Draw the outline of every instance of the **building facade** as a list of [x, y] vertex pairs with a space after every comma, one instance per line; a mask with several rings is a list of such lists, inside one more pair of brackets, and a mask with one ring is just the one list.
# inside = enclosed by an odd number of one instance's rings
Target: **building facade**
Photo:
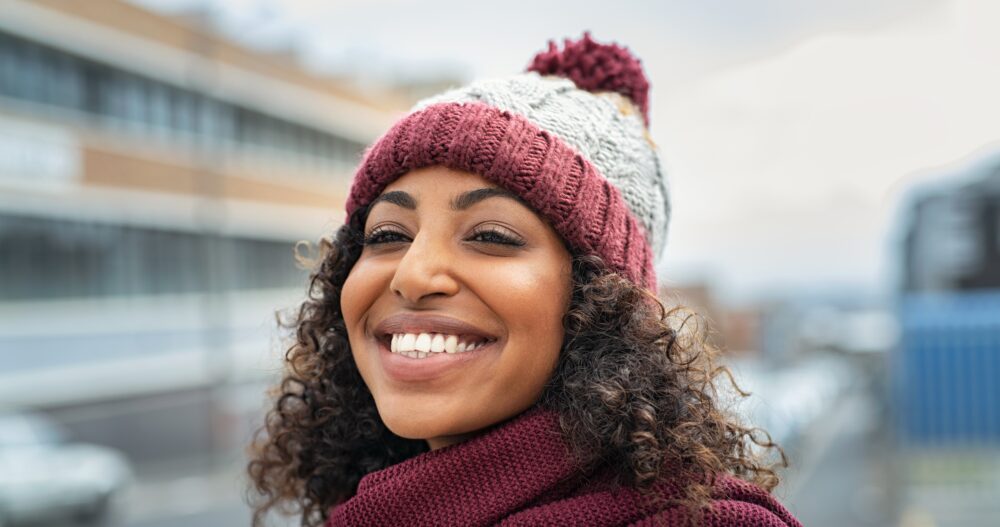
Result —
[[[209, 400], [193, 394], [224, 382], [273, 377], [282, 349], [274, 334], [275, 309], [292, 306], [304, 297], [307, 271], [295, 262], [295, 243], [329, 235], [340, 225], [349, 179], [364, 149], [409, 102], [385, 96], [375, 100], [300, 67], [290, 58], [244, 48], [191, 21], [155, 13], [121, 0], [6, 0], [0, 3], [0, 406], [29, 405], [66, 416], [79, 415], [81, 406], [109, 408], [111, 403], [185, 393], [180, 413], [132, 412], [163, 423], [202, 422]], [[113, 420], [67, 423], [94, 441], [115, 443], [99, 436], [126, 425], [146, 448], [197, 441], [198, 434], [141, 438], [142, 430], [157, 430], [155, 423], [130, 421], [116, 413], [97, 412]]]
[[1000, 156], [992, 155], [953, 175], [952, 179], [942, 184], [921, 188], [911, 201], [901, 251], [902, 282], [897, 301], [897, 313], [901, 329], [901, 341], [890, 358], [899, 438], [908, 444], [924, 447], [972, 448], [996, 448], [1000, 443], [1000, 385], [995, 381], [1000, 375]]

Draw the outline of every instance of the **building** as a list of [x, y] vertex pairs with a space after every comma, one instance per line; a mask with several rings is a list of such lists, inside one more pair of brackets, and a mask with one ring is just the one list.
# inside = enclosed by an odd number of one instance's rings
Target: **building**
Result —
[[903, 291], [910, 292], [949, 291], [1000, 288], [1000, 156], [982, 161], [962, 174], [963, 182], [945, 187], [929, 186], [920, 190], [912, 201], [902, 249]]
[[[116, 445], [141, 458], [138, 445], [157, 450], [169, 444], [197, 447], [199, 438], [170, 433], [217, 414], [204, 394], [220, 384], [272, 377], [281, 346], [274, 340], [274, 309], [293, 305], [304, 296], [306, 272], [295, 264], [293, 249], [299, 240], [314, 241], [339, 226], [351, 172], [364, 148], [409, 104], [402, 98], [368, 99], [339, 83], [304, 70], [287, 57], [246, 49], [213, 33], [203, 25], [155, 13], [119, 0], [6, 0], [0, 4], [0, 405], [33, 405], [55, 414], [87, 439], [115, 444], [114, 434], [123, 427], [157, 437], [135, 437], [135, 445]], [[177, 404], [133, 405], [124, 411], [123, 401], [167, 400]], [[84, 409], [107, 420], [73, 420]]]
[[908, 444], [925, 447], [972, 448], [996, 448], [1000, 443], [1000, 366], [1000, 157], [994, 155], [954, 174], [945, 183], [919, 188], [910, 203], [901, 252], [902, 281], [896, 308], [901, 330], [900, 344], [893, 354], [890, 363], [900, 438]]

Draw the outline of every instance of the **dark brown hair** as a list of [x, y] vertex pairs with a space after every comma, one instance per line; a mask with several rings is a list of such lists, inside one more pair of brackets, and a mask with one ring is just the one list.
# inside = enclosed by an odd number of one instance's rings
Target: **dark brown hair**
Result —
[[[779, 480], [766, 458], [786, 466], [784, 454], [764, 431], [745, 426], [719, 406], [716, 381], [721, 375], [743, 396], [726, 368], [713, 366], [714, 349], [705, 343], [700, 317], [681, 307], [667, 310], [656, 297], [608, 269], [596, 255], [573, 255], [573, 292], [564, 322], [566, 336], [555, 371], [538, 403], [558, 412], [564, 436], [584, 468], [611, 467], [616, 483], [646, 491], [663, 476], [663, 467], [668, 464], [685, 484], [683, 501], [696, 510], [707, 504], [714, 476], [725, 473], [749, 480], [771, 491]], [[365, 210], [360, 210], [329, 240], [321, 240], [319, 264], [311, 274], [307, 299], [285, 326], [294, 330], [294, 341], [285, 354], [287, 371], [274, 393], [274, 405], [252, 444], [249, 469], [255, 526], [273, 509], [302, 514], [302, 525], [321, 525], [330, 507], [351, 497], [363, 476], [428, 450], [426, 441], [400, 438], [386, 428], [353, 360], [340, 304], [341, 288], [361, 252]]]

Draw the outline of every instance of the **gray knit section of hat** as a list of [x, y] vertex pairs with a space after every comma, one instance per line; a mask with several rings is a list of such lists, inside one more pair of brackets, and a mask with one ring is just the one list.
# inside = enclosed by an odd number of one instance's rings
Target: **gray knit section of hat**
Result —
[[670, 212], [669, 187], [655, 148], [647, 139], [641, 115], [637, 112], [623, 112], [612, 96], [597, 95], [577, 88], [571, 80], [558, 77], [541, 77], [535, 71], [505, 78], [480, 81], [419, 101], [413, 109], [418, 110], [433, 104], [455, 102], [482, 102], [503, 110], [522, 115], [542, 129], [560, 138], [587, 158], [620, 192], [634, 215], [645, 228], [656, 262], [660, 260], [666, 241]]

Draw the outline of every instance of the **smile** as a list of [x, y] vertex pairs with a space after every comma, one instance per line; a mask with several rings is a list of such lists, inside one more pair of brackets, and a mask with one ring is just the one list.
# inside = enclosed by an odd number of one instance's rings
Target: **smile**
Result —
[[391, 352], [417, 359], [422, 359], [437, 353], [443, 353], [452, 354], [469, 352], [489, 343], [491, 339], [473, 336], [461, 336], [452, 334], [432, 333], [392, 333], [389, 347]]

